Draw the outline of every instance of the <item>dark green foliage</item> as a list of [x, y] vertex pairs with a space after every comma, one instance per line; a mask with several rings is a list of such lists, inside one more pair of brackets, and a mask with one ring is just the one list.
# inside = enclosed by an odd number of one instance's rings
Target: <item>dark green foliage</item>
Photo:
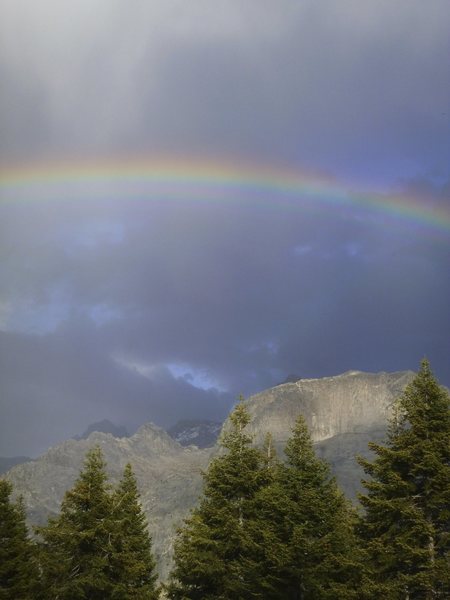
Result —
[[139, 494], [135, 477], [129, 463], [125, 468], [122, 480], [113, 496], [112, 518], [114, 523], [114, 529], [112, 538], [113, 552], [110, 559], [111, 576], [114, 582], [114, 590], [111, 596], [112, 600], [145, 599], [153, 600], [159, 597], [156, 588], [155, 562], [152, 553], [150, 536], [147, 531], [146, 520], [139, 501]]
[[31, 600], [34, 596], [34, 589], [37, 578], [37, 570], [34, 546], [29, 539], [25, 519], [25, 513], [22, 501], [12, 502], [10, 498], [12, 491], [12, 485], [5, 480], [0, 480], [0, 600]]
[[386, 445], [369, 444], [377, 456], [373, 462], [360, 459], [362, 466], [371, 479], [363, 482], [368, 493], [359, 497], [366, 512], [360, 524], [360, 533], [370, 559], [372, 587], [372, 597], [421, 599], [450, 598], [450, 401], [448, 392], [438, 385], [427, 361], [423, 361], [419, 373], [398, 401], [394, 417], [391, 422]]
[[112, 524], [110, 517], [112, 505], [108, 487], [104, 461], [101, 451], [98, 447], [87, 453], [84, 467], [72, 489], [67, 491], [62, 503], [60, 515], [54, 519], [50, 519], [48, 525], [37, 530], [43, 540], [41, 558], [43, 570], [43, 589], [46, 597], [51, 598], [78, 599], [103, 599], [109, 597], [113, 589], [109, 575], [109, 565], [112, 548], [111, 542]]
[[204, 492], [202, 500], [180, 531], [175, 546], [175, 564], [167, 589], [170, 599], [195, 599], [202, 600], [239, 599], [255, 597], [252, 593], [255, 583], [252, 579], [252, 572], [247, 568], [247, 559], [252, 546], [249, 534], [249, 525], [254, 517], [254, 496], [264, 483], [266, 472], [261, 468], [262, 460], [261, 452], [251, 446], [251, 438], [245, 434], [245, 428], [249, 421], [249, 415], [244, 403], [240, 402], [230, 416], [231, 428], [222, 438], [221, 445], [226, 451], [213, 460], [204, 476]]
[[360, 584], [360, 565], [353, 532], [353, 513], [329, 474], [328, 467], [316, 457], [304, 420], [299, 419], [286, 449], [287, 464], [280, 464], [275, 455], [271, 437], [267, 436], [262, 452], [251, 447], [251, 439], [244, 432], [249, 416], [244, 404], [240, 403], [231, 415], [231, 428], [221, 442], [227, 452], [213, 460], [205, 477], [204, 496], [180, 532], [175, 547], [175, 564], [168, 587], [169, 597], [173, 599], [241, 599], [280, 600], [351, 599], [360, 597], [357, 591]]
[[[111, 495], [108, 484], [102, 452], [98, 447], [87, 453], [84, 467], [72, 489], [66, 493], [59, 516], [49, 521], [48, 526], [36, 529], [41, 536], [42, 598], [76, 600], [135, 599], [155, 599], [153, 570], [154, 564], [151, 554], [150, 540], [146, 532], [144, 519], [139, 506], [136, 484], [131, 468], [127, 468], [117, 491]], [[143, 563], [147, 558], [148, 562], [147, 569]]]
[[300, 416], [285, 449], [287, 462], [277, 466], [271, 483], [257, 494], [254, 529], [254, 538], [258, 551], [259, 575], [256, 579], [261, 598], [286, 599], [343, 599], [360, 597], [357, 591], [360, 585], [360, 563], [353, 533], [353, 514], [347, 502], [330, 476], [328, 466], [315, 455], [310, 437], [304, 420]]

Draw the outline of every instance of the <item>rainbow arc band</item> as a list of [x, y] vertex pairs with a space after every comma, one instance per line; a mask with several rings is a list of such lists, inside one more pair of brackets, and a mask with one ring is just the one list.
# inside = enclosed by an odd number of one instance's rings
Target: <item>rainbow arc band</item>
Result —
[[[0, 167], [0, 203], [54, 198], [58, 201], [74, 197], [87, 184], [105, 189], [105, 196], [116, 188], [116, 193], [125, 197], [138, 197], [142, 199], [191, 200], [218, 202], [237, 197], [241, 200], [245, 198], [257, 202], [281, 205], [284, 200], [301, 209], [303, 200], [325, 206], [336, 205], [358, 206], [404, 220], [450, 235], [450, 208], [439, 206], [429, 198], [403, 195], [389, 195], [361, 189], [355, 190], [331, 178], [303, 173], [296, 169], [270, 165], [256, 165], [248, 162], [212, 161], [200, 159], [178, 159], [142, 158], [111, 160], [101, 159], [80, 161], [19, 164]], [[52, 196], [52, 187], [58, 192]]]

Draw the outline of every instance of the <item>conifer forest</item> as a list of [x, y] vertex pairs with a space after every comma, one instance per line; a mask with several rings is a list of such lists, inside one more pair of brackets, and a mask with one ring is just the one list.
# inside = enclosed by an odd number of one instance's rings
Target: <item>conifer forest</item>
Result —
[[447, 390], [439, 385], [425, 359], [416, 376], [395, 404], [384, 444], [371, 443], [372, 459], [358, 459], [365, 473], [358, 505], [353, 505], [341, 492], [326, 462], [316, 456], [307, 426], [302, 416], [295, 422], [283, 456], [277, 456], [269, 431], [262, 447], [256, 447], [246, 429], [251, 419], [243, 398], [237, 403], [221, 436], [221, 447], [204, 474], [203, 493], [194, 509], [175, 534], [172, 571], [167, 581], [158, 581], [151, 537], [141, 505], [138, 485], [131, 465], [127, 465], [116, 488], [108, 482], [105, 460], [98, 445], [87, 453], [84, 465], [73, 487], [66, 492], [58, 515], [30, 531], [26, 522], [26, 507], [7, 480], [0, 480], [0, 600], [138, 600], [164, 598], [175, 600], [416, 600], [450, 599], [450, 398]]

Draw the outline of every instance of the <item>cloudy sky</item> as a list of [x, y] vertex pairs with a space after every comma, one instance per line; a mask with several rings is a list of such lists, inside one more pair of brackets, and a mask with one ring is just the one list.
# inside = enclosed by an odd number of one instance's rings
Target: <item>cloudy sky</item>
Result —
[[447, 0], [153, 0], [0, 0], [0, 455], [36, 454], [105, 417], [132, 430], [147, 420], [167, 427], [183, 417], [222, 419], [239, 393], [249, 394], [284, 381], [290, 374], [306, 378], [333, 375], [349, 370], [390, 371], [416, 368], [425, 354], [441, 382], [450, 386], [450, 125], [450, 6]]

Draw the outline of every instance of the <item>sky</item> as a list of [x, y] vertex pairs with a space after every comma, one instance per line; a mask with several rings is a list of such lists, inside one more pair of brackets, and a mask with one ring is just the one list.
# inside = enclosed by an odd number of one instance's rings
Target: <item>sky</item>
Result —
[[222, 420], [240, 393], [246, 396], [283, 382], [290, 376], [311, 378], [335, 375], [349, 370], [380, 371], [416, 370], [425, 355], [441, 383], [450, 386], [450, 70], [450, 6], [447, 0], [189, 0], [39, 0], [0, 0], [0, 455], [36, 455], [105, 418], [132, 430], [149, 420], [165, 428], [184, 418]]

